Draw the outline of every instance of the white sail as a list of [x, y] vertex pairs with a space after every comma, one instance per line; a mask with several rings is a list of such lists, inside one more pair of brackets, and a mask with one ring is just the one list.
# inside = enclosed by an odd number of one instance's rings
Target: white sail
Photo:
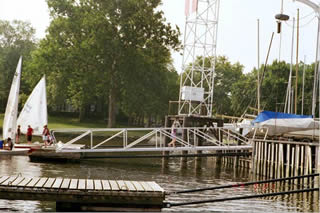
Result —
[[17, 125], [20, 125], [21, 131], [22, 133], [26, 134], [28, 126], [29, 125], [33, 128], [34, 132], [32, 133], [35, 135], [41, 135], [43, 130], [43, 126], [47, 124], [47, 109], [46, 88], [45, 75], [38, 83], [27, 100], [19, 116], [17, 123]]
[[3, 123], [3, 138], [6, 139], [9, 137], [12, 138], [13, 142], [15, 141], [16, 124], [17, 120], [18, 110], [19, 94], [20, 84], [21, 72], [22, 60], [22, 56], [21, 56], [18, 63], [13, 79], [9, 95], [7, 104], [4, 118]]

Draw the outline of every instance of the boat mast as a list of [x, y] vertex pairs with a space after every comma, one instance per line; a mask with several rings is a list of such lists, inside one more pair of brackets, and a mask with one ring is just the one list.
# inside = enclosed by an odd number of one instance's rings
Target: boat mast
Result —
[[260, 35], [259, 22], [259, 18], [257, 21], [257, 99], [258, 109], [258, 113], [260, 113]]
[[296, 79], [295, 90], [295, 114], [297, 114], [297, 104], [298, 88], [298, 78], [299, 62], [298, 58], [299, 42], [299, 9], [297, 9], [297, 38], [296, 55], [296, 77], [295, 81]]

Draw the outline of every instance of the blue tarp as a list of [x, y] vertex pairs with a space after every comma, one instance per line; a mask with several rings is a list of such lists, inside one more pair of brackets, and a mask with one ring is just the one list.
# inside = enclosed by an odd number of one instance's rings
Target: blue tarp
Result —
[[301, 118], [312, 118], [312, 116], [310, 115], [302, 115], [292, 114], [284, 113], [269, 111], [262, 111], [256, 118], [252, 123], [258, 123], [271, 119], [285, 119], [296, 118], [294, 119]]

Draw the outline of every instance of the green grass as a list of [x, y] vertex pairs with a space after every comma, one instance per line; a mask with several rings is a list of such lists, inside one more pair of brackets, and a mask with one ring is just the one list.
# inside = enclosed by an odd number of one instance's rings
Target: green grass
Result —
[[48, 125], [50, 129], [57, 129], [80, 128], [106, 128], [107, 126], [107, 124], [102, 122], [102, 121], [89, 120], [80, 123], [78, 118], [63, 117], [57, 116], [49, 116], [48, 119]]
[[[48, 119], [48, 126], [50, 130], [55, 129], [70, 129], [75, 128], [79, 129], [94, 128], [107, 128], [107, 124], [104, 121], [100, 120], [93, 120], [95, 119], [87, 120], [85, 121], [80, 123], [78, 118], [66, 116], [49, 116]], [[141, 136], [145, 134], [145, 132], [141, 131], [131, 131], [132, 136]], [[0, 128], [2, 129], [4, 114], [0, 114]], [[111, 135], [114, 133], [110, 133], [105, 132], [101, 133], [95, 134], [97, 135]], [[130, 127], [121, 125], [116, 127], [123, 128], [130, 128]]]
[[[102, 121], [89, 120], [84, 122], [79, 122], [78, 118], [74, 118], [61, 116], [49, 116], [48, 119], [48, 125], [50, 129], [56, 129], [65, 128], [63, 129], [72, 128], [106, 128], [107, 126], [107, 124]], [[2, 128], [3, 124], [4, 114], [0, 114], [0, 128]]]

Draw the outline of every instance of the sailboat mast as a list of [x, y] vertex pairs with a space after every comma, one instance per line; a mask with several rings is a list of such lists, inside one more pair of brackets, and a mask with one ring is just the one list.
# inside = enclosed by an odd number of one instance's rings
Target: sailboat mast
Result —
[[291, 55], [290, 71], [289, 76], [287, 91], [285, 110], [287, 106], [287, 113], [291, 113], [291, 106], [292, 102], [291, 95], [291, 85], [293, 65], [293, 51], [294, 47], [293, 49], [294, 43], [294, 32], [295, 22], [295, 18], [293, 18], [293, 23], [292, 38]]
[[257, 99], [258, 109], [258, 113], [260, 113], [260, 35], [259, 22], [259, 18], [257, 21]]
[[295, 81], [296, 79], [295, 90], [295, 114], [297, 114], [297, 104], [298, 88], [298, 78], [299, 62], [298, 58], [299, 48], [299, 9], [297, 9], [297, 38], [296, 55], [296, 77]]

